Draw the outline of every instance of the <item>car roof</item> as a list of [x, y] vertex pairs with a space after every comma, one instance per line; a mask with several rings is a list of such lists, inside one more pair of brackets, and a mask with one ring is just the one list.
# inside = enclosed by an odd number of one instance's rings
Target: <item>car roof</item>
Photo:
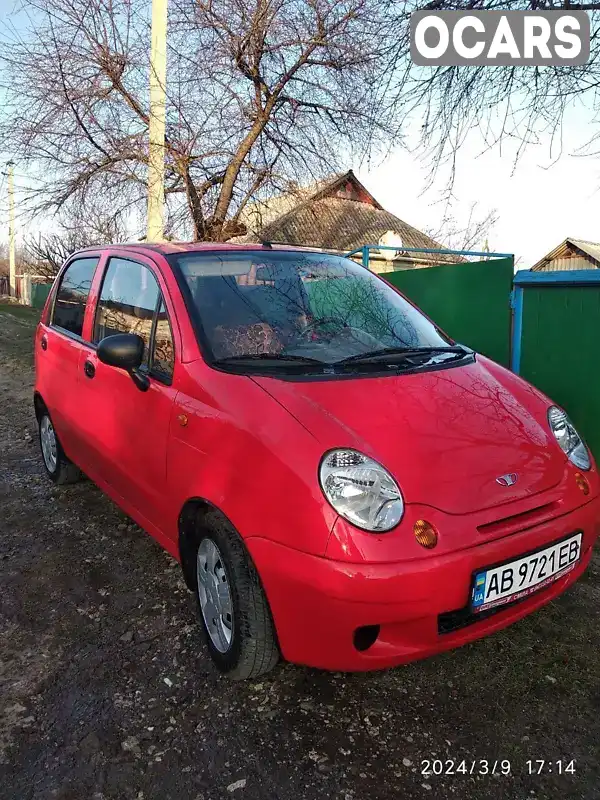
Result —
[[84, 253], [89, 251], [108, 250], [130, 250], [137, 253], [160, 253], [164, 255], [192, 252], [226, 251], [273, 250], [312, 252], [320, 252], [311, 248], [267, 243], [246, 243], [216, 242], [173, 242], [167, 241], [159, 243], [147, 243], [142, 241], [119, 244], [107, 244], [83, 249], [77, 252]]

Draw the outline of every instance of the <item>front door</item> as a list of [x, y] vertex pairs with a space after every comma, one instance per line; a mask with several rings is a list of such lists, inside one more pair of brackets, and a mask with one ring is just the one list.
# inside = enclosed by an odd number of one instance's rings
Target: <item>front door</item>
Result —
[[95, 352], [82, 353], [79, 367], [84, 435], [91, 476], [105, 481], [144, 517], [164, 531], [166, 515], [166, 461], [168, 436], [176, 391], [173, 385], [175, 358], [175, 345], [166, 292], [159, 271], [149, 260], [142, 257], [111, 256], [107, 262], [94, 314], [92, 340], [96, 345], [103, 337], [119, 333], [136, 333], [144, 339], [146, 346], [143, 368], [150, 380], [149, 390], [140, 391], [126, 372], [100, 363]]

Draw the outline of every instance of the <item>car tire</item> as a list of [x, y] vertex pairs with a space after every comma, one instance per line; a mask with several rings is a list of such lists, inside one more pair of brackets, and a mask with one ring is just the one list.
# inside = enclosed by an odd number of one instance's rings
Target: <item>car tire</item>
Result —
[[196, 554], [194, 572], [198, 612], [211, 658], [218, 669], [232, 679], [239, 680], [254, 678], [271, 670], [280, 659], [274, 626], [266, 597], [257, 572], [238, 534], [227, 522], [217, 515], [209, 514], [197, 538]]
[[39, 415], [38, 426], [39, 439], [43, 465], [47, 474], [53, 482], [59, 485], [74, 483], [82, 479], [82, 474], [78, 467], [67, 458], [61, 445], [48, 412], [44, 408]]

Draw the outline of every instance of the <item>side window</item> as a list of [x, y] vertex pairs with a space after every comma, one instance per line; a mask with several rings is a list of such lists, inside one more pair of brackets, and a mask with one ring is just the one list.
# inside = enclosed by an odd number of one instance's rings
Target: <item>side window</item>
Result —
[[166, 308], [162, 297], [156, 321], [150, 367], [153, 374], [166, 379], [171, 379], [173, 374], [174, 364], [174, 349], [172, 332]]
[[51, 324], [70, 332], [78, 336], [82, 336], [86, 305], [96, 267], [98, 263], [99, 258], [83, 258], [72, 261], [63, 274], [56, 295]]
[[160, 294], [157, 282], [151, 271], [141, 263], [119, 258], [111, 258], [104, 278], [97, 308], [93, 341], [97, 343], [106, 336], [121, 333], [134, 333], [142, 337], [145, 343], [145, 354], [144, 363], [147, 364], [154, 318]]

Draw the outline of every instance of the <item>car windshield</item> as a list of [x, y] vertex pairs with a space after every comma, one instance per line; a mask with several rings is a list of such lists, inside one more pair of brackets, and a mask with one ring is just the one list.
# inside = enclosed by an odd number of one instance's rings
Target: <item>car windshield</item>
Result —
[[212, 360], [220, 363], [248, 361], [253, 367], [269, 365], [269, 369], [285, 368], [291, 365], [314, 369], [321, 364], [331, 366], [348, 360], [357, 365], [363, 355], [420, 350], [447, 349], [451, 344], [428, 319], [383, 281], [363, 267], [346, 258], [321, 253], [267, 250], [243, 250], [205, 253], [192, 252], [169, 257], [185, 282], [188, 298]]

